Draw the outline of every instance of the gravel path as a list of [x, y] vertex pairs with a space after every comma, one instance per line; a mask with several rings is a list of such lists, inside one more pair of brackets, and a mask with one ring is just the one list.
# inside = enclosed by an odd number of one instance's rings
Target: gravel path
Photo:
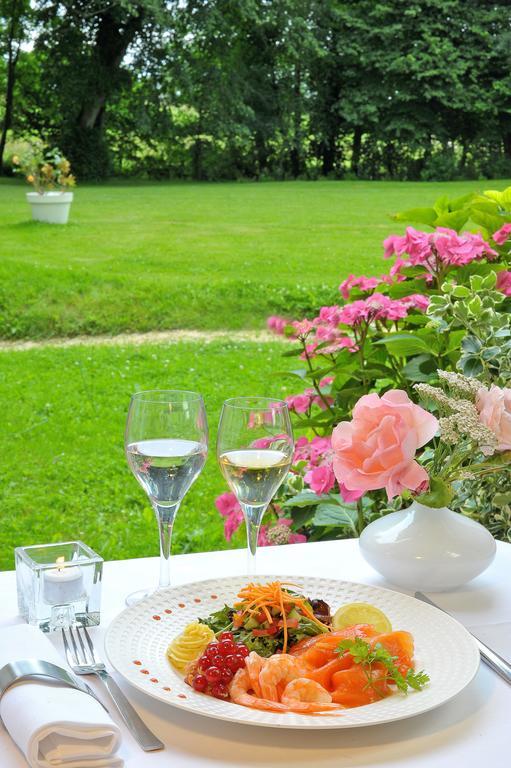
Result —
[[220, 339], [239, 342], [248, 341], [266, 343], [279, 341], [279, 337], [266, 331], [253, 331], [247, 330], [229, 331], [225, 330], [213, 331], [171, 330], [169, 331], [155, 331], [144, 333], [124, 333], [113, 336], [106, 335], [92, 336], [78, 336], [70, 338], [56, 338], [38, 341], [0, 341], [0, 351], [18, 351], [59, 347], [69, 347], [85, 345], [90, 346], [106, 346], [132, 344], [136, 345], [184, 342], [197, 342], [208, 343]]

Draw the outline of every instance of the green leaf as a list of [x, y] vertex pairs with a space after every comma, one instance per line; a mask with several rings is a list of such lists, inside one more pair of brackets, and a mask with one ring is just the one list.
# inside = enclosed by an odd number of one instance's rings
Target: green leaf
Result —
[[448, 506], [452, 500], [454, 493], [451, 485], [440, 478], [431, 477], [430, 480], [430, 486], [429, 491], [416, 497], [417, 502], [429, 507], [438, 508]]
[[486, 361], [497, 359], [501, 354], [501, 348], [496, 346], [490, 347], [483, 350], [481, 354], [482, 359]]
[[489, 198], [496, 201], [498, 203], [500, 203], [502, 198], [502, 192], [497, 190], [484, 190], [484, 195]]
[[465, 336], [465, 330], [461, 329], [460, 330], [452, 331], [447, 335], [447, 345], [446, 352], [458, 351], [459, 352], [461, 345], [462, 340]]
[[471, 313], [475, 315], [475, 316], [479, 316], [482, 310], [482, 302], [480, 297], [477, 293], [468, 303], [468, 307]]
[[416, 382], [429, 382], [434, 375], [436, 374], [437, 366], [433, 358], [428, 354], [423, 354], [412, 358], [402, 369], [402, 373], [409, 381]]
[[470, 212], [466, 210], [457, 210], [442, 214], [435, 220], [435, 227], [445, 227], [453, 229], [459, 232], [469, 218]]
[[502, 226], [503, 220], [499, 216], [486, 213], [473, 209], [471, 213], [471, 218], [476, 224], [480, 224], [482, 226], [487, 230], [489, 234], [492, 234]]
[[470, 290], [467, 286], [460, 285], [456, 285], [452, 291], [452, 295], [456, 298], [469, 298], [472, 294]]
[[458, 367], [466, 377], [476, 377], [482, 373], [484, 369], [480, 359], [474, 356], [465, 356], [460, 359], [458, 363]]
[[445, 213], [449, 212], [449, 201], [448, 196], [445, 195], [438, 197], [434, 204], [434, 209], [438, 217]]
[[282, 505], [282, 507], [304, 507], [317, 505], [323, 501], [332, 499], [330, 495], [326, 494], [320, 496], [309, 490], [305, 490], [295, 496], [285, 501]]
[[492, 500], [492, 504], [499, 508], [501, 508], [507, 505], [511, 504], [511, 492], [506, 493], [498, 493], [494, 495]]
[[422, 207], [417, 207], [394, 214], [391, 218], [395, 221], [412, 222], [425, 224], [430, 226], [434, 226], [434, 223], [437, 217], [437, 213], [434, 208]]
[[426, 353], [430, 351], [430, 346], [425, 340], [413, 333], [395, 333], [387, 335], [373, 344], [378, 345], [384, 345], [390, 353], [396, 356], [402, 356], [406, 357], [422, 353]]
[[476, 196], [474, 193], [469, 193], [458, 198], [451, 200], [449, 204], [450, 211], [456, 211], [462, 208], [466, 207], [466, 204], [473, 201]]
[[303, 381], [307, 376], [308, 372], [304, 369], [298, 369], [294, 370], [285, 370], [275, 371], [275, 376], [294, 378], [296, 377]]
[[476, 354], [480, 352], [482, 348], [482, 343], [476, 336], [469, 335], [462, 339], [461, 344], [461, 348], [464, 352], [472, 354]]
[[313, 524], [317, 526], [347, 526], [357, 535], [355, 520], [356, 520], [356, 511], [353, 505], [334, 503], [321, 503], [317, 508], [313, 520]]
[[490, 290], [496, 287], [497, 277], [496, 273], [492, 271], [487, 275], [486, 275], [482, 281], [482, 288]]

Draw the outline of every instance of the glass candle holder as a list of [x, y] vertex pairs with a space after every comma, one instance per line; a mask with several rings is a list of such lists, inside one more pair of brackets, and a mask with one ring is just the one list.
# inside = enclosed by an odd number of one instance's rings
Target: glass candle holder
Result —
[[100, 606], [103, 559], [81, 541], [68, 542], [15, 548], [15, 555], [18, 604], [20, 615], [30, 624], [38, 626], [46, 633], [78, 624], [89, 626], [100, 625]]

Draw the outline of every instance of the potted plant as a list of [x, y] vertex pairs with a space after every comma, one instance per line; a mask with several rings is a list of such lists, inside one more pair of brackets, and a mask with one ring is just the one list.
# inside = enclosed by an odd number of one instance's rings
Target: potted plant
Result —
[[25, 144], [22, 153], [12, 156], [12, 162], [18, 172], [23, 174], [28, 182], [33, 186], [34, 191], [27, 193], [27, 200], [31, 206], [33, 220], [57, 224], [67, 224], [73, 194], [70, 190], [76, 183], [75, 177], [71, 173], [70, 163], [58, 149], [48, 149], [42, 141], [33, 141]]
[[[334, 428], [332, 439], [334, 473], [350, 491], [361, 493], [385, 488], [389, 500], [399, 496], [412, 502], [408, 508], [380, 517], [364, 529], [360, 537], [360, 548], [365, 559], [389, 581], [405, 588], [440, 591], [456, 588], [483, 572], [493, 559], [496, 549], [495, 541], [488, 530], [475, 521], [451, 511], [448, 507], [454, 496], [453, 484], [508, 470], [511, 462], [511, 389], [496, 386], [486, 387], [475, 379], [439, 369], [438, 374], [441, 387], [419, 382], [414, 387], [421, 397], [433, 402], [439, 418], [412, 402], [404, 390], [392, 389], [380, 397], [376, 392], [362, 396], [354, 407], [351, 421], [343, 421]], [[434, 439], [434, 443], [416, 456], [416, 452]]]

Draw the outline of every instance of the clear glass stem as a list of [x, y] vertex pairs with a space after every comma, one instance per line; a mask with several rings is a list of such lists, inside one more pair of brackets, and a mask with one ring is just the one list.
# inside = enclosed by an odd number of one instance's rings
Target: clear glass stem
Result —
[[163, 589], [170, 586], [171, 582], [170, 573], [170, 562], [172, 535], [174, 520], [180, 505], [180, 501], [175, 504], [166, 506], [152, 502], [153, 508], [157, 518], [159, 529], [160, 551], [160, 573], [158, 589]]
[[268, 504], [258, 505], [251, 505], [240, 503], [244, 515], [247, 535], [247, 576], [256, 576], [256, 557], [258, 538], [261, 523]]

